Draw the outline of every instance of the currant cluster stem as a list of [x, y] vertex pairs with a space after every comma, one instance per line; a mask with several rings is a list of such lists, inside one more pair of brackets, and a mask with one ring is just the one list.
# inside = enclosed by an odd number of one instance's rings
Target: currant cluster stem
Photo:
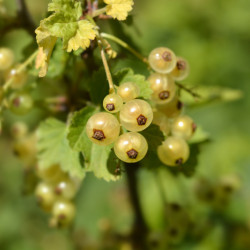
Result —
[[[38, 51], [36, 50], [26, 61], [19, 66], [17, 70], [17, 74], [18, 74], [25, 70], [28, 65], [31, 64], [37, 55]], [[11, 85], [13, 81], [13, 77], [12, 77], [4, 84], [3, 89], [5, 93], [9, 88]]]
[[108, 39], [109, 39], [115, 42], [132, 53], [133, 54], [139, 59], [143, 62], [147, 64], [148, 66], [149, 64], [147, 58], [146, 58], [138, 52], [125, 42], [117, 37], [113, 35], [105, 33], [100, 33], [101, 37]]

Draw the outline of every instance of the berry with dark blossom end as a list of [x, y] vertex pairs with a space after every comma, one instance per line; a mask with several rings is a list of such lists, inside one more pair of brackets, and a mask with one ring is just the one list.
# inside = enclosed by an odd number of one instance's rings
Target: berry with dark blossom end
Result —
[[176, 65], [172, 72], [171, 71], [171, 76], [177, 81], [181, 81], [185, 79], [189, 74], [190, 70], [188, 62], [183, 58], [179, 57], [177, 57], [177, 60]]
[[24, 92], [21, 92], [17, 93], [13, 93], [10, 97], [9, 102], [10, 106], [10, 110], [15, 114], [19, 115], [23, 115], [29, 112], [33, 106], [33, 101], [30, 95]]
[[135, 132], [137, 131], [141, 131], [148, 127], [151, 123], [153, 119], [153, 112], [151, 107], [147, 102], [143, 100], [135, 99], [124, 104], [120, 112], [120, 121], [121, 123], [127, 130]]
[[114, 151], [117, 157], [121, 160], [128, 163], [138, 162], [144, 158], [148, 150], [148, 145], [146, 140], [141, 134], [134, 132], [129, 132], [120, 136], [115, 143], [114, 147]]
[[114, 94], [110, 94], [105, 97], [103, 101], [103, 106], [105, 110], [111, 113], [115, 113], [119, 112], [123, 104], [123, 101], [121, 97], [117, 94], [113, 93]]
[[86, 127], [86, 131], [87, 135], [91, 141], [97, 144], [102, 145], [108, 145], [112, 143], [118, 138], [120, 131], [120, 125], [116, 117], [111, 114], [105, 112], [101, 112], [96, 114], [95, 113], [92, 117], [91, 116], [87, 122]]
[[170, 76], [157, 73], [153, 73], [155, 74], [151, 74], [148, 78], [149, 83], [150, 81], [150, 86], [153, 92], [151, 96], [151, 99], [157, 104], [163, 104], [171, 102], [174, 98], [176, 94], [176, 85], [172, 77]]
[[168, 48], [164, 47], [160, 47], [151, 51], [149, 57], [149, 63], [153, 70], [154, 70], [159, 73], [164, 74], [170, 73], [175, 67], [176, 65], [176, 57], [173, 51]]
[[159, 159], [165, 164], [169, 166], [179, 166], [186, 162], [189, 157], [189, 147], [185, 140], [179, 137], [171, 136], [170, 136], [158, 147], [157, 152]]

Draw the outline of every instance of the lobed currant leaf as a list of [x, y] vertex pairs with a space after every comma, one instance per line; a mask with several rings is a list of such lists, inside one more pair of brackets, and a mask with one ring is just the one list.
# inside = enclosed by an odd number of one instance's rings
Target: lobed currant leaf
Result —
[[114, 18], [118, 19], [119, 20], [124, 20], [127, 18], [128, 14], [132, 9], [132, 7], [134, 4], [133, 0], [105, 0], [103, 1], [107, 4], [107, 8], [106, 13]]
[[66, 124], [54, 118], [49, 118], [42, 123], [39, 127], [37, 133], [38, 140], [37, 144], [38, 154], [38, 161], [39, 167], [43, 168], [47, 168], [53, 165], [58, 164], [61, 166], [62, 170], [68, 172], [70, 175], [82, 178], [85, 176], [85, 171], [82, 166], [79, 152], [74, 151], [70, 148], [69, 143], [66, 137], [67, 133], [67, 129]]

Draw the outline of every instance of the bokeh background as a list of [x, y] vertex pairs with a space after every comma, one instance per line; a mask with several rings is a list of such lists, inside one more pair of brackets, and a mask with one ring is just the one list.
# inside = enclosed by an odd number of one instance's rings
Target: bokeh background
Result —
[[[189, 105], [185, 111], [209, 134], [210, 142], [204, 145], [198, 157], [199, 162], [193, 178], [189, 179], [181, 175], [173, 176], [166, 172], [161, 175], [165, 193], [169, 200], [187, 207], [191, 217], [196, 224], [202, 226], [208, 218], [210, 228], [195, 242], [190, 242], [187, 238], [173, 249], [212, 249], [250, 249], [249, 237], [250, 217], [250, 113], [250, 101], [248, 97], [250, 90], [250, 0], [174, 0], [135, 0], [132, 26], [123, 25], [124, 33], [130, 37], [132, 43], [145, 55], [157, 46], [167, 46], [189, 61], [191, 68], [190, 76], [183, 83], [194, 87], [198, 90], [200, 86], [213, 86], [233, 89], [242, 91], [242, 97], [231, 102], [216, 99], [203, 105]], [[88, 249], [86, 244], [100, 241], [106, 228], [111, 228], [121, 233], [128, 232], [132, 224], [133, 216], [124, 178], [117, 183], [107, 183], [90, 175], [86, 178], [76, 199], [77, 209], [77, 216], [73, 231], [57, 230], [48, 228], [48, 217], [37, 206], [33, 195], [23, 196], [24, 178], [21, 162], [13, 155], [8, 128], [17, 117], [6, 114], [8, 119], [5, 131], [0, 140], [0, 250], [45, 250]], [[139, 178], [139, 188], [141, 201], [145, 216], [151, 228], [157, 233], [164, 226], [163, 205], [155, 179], [151, 172], [142, 169]], [[199, 200], [195, 194], [195, 181], [205, 179], [214, 186], [226, 176], [233, 176], [239, 180], [239, 188], [233, 193], [228, 204], [218, 211], [213, 204]], [[32, 42], [32, 38], [25, 30], [19, 29], [0, 36], [0, 46], [7, 46], [14, 50], [17, 62], [26, 59], [22, 51]], [[48, 0], [26, 1], [36, 23], [45, 16]], [[135, 72], [145, 73], [145, 66], [126, 53], [125, 58], [114, 64], [113, 70], [126, 66], [132, 67]], [[15, 15], [16, 5], [15, 0], [3, 0], [10, 15]], [[34, 127], [39, 117], [39, 113], [33, 117], [23, 118], [29, 121], [30, 127]], [[228, 231], [232, 230], [232, 243], [228, 246]], [[113, 30], [104, 23], [103, 30], [108, 31]]]

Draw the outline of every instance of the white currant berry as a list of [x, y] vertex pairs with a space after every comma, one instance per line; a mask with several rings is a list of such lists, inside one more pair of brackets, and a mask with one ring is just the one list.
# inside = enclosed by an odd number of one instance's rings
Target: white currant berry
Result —
[[135, 99], [124, 104], [120, 112], [120, 121], [121, 123], [127, 130], [135, 132], [137, 131], [141, 131], [148, 127], [151, 123], [153, 119], [153, 112], [151, 107], [146, 101], [138, 99]]
[[115, 143], [114, 148], [115, 153], [118, 158], [123, 161], [129, 163], [137, 162], [143, 159], [145, 156], [147, 152], [148, 148], [148, 144], [145, 138], [141, 134], [134, 132], [129, 132], [120, 136]]
[[75, 206], [72, 202], [62, 199], [57, 201], [56, 201], [53, 206], [52, 213], [53, 217], [55, 218], [57, 222], [57, 226], [60, 227], [67, 226], [71, 223], [75, 216]]
[[172, 77], [170, 76], [157, 73], [156, 73], [149, 75], [148, 81], [150, 82], [150, 86], [153, 91], [152, 95], [151, 97], [154, 102], [158, 104], [162, 104], [167, 103], [173, 100], [175, 96], [176, 92], [176, 86], [174, 81]]
[[159, 126], [161, 131], [166, 135], [168, 135], [170, 132], [171, 128], [169, 120], [163, 113], [159, 111], [155, 111], [153, 114], [153, 119], [152, 123], [157, 125]]
[[119, 112], [123, 104], [123, 101], [121, 97], [117, 94], [113, 93], [114, 94], [110, 94], [105, 97], [103, 101], [103, 106], [105, 110], [111, 113], [115, 113]]
[[0, 48], [0, 70], [5, 70], [7, 69], [13, 64], [14, 60], [14, 55], [12, 51], [13, 50], [11, 50], [7, 48]]
[[173, 70], [176, 65], [176, 61], [177, 61], [176, 57], [173, 51], [168, 48], [164, 47], [160, 47], [151, 51], [150, 55], [149, 56], [149, 63], [153, 70], [154, 70], [159, 73], [165, 74], [169, 73]]
[[31, 96], [27, 93], [23, 92], [19, 92], [19, 93], [16, 92], [11, 95], [9, 100], [10, 104], [10, 109], [14, 114], [19, 115], [24, 115], [30, 111], [33, 106], [33, 100]]
[[189, 74], [190, 69], [189, 66], [188, 62], [183, 58], [179, 57], [177, 57], [177, 60], [176, 65], [174, 69], [171, 73], [171, 75], [175, 80], [180, 81], [184, 80]]
[[38, 204], [46, 211], [50, 211], [56, 198], [53, 190], [53, 186], [52, 185], [45, 182], [40, 182], [37, 186], [35, 190], [35, 195], [37, 199]]
[[140, 93], [140, 89], [139, 88], [135, 83], [131, 82], [127, 82], [122, 84], [117, 88], [117, 94], [122, 98], [124, 102], [127, 102], [136, 98], [139, 97]]
[[36, 167], [36, 172], [37, 176], [48, 183], [54, 184], [59, 182], [67, 177], [67, 174], [61, 170], [60, 165], [56, 164], [46, 168], [42, 168], [39, 166]]
[[58, 182], [54, 189], [56, 195], [64, 198], [70, 200], [76, 195], [77, 190], [77, 186], [75, 182], [69, 178], [65, 178]]
[[11, 87], [14, 89], [19, 89], [23, 87], [27, 80], [28, 76], [27, 72], [25, 71], [21, 71], [23, 72], [17, 73], [17, 72], [19, 65], [17, 65], [14, 67], [9, 69], [5, 74], [5, 81], [8, 81], [11, 77], [12, 81]]
[[173, 118], [181, 114], [183, 108], [183, 104], [179, 99], [177, 95], [176, 94], [172, 101], [171, 102], [163, 104], [164, 105], [156, 105], [156, 109], [163, 113], [169, 118]]
[[171, 130], [173, 135], [181, 137], [186, 140], [190, 139], [196, 130], [196, 125], [190, 117], [186, 115], [182, 115], [182, 116], [177, 117], [173, 122]]
[[118, 137], [120, 133], [120, 125], [116, 117], [115, 117], [111, 114], [103, 112], [102, 112], [95, 114], [91, 117], [89, 119], [86, 125], [86, 129], [87, 135], [91, 141], [99, 145], [108, 145], [114, 142]]
[[189, 156], [189, 147], [185, 140], [179, 137], [171, 136], [170, 136], [158, 147], [157, 152], [159, 159], [165, 164], [169, 166], [178, 166], [186, 162]]

